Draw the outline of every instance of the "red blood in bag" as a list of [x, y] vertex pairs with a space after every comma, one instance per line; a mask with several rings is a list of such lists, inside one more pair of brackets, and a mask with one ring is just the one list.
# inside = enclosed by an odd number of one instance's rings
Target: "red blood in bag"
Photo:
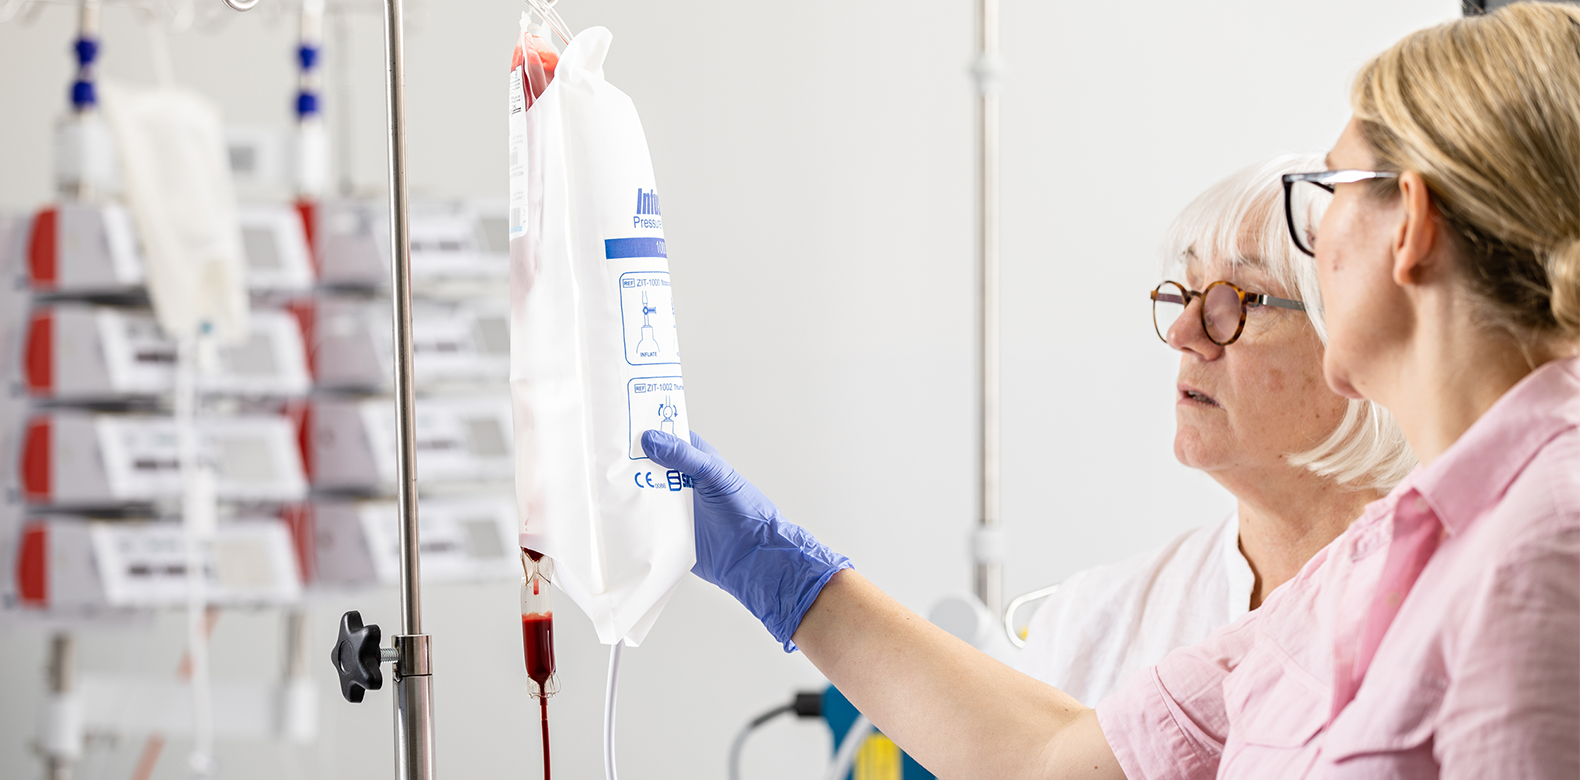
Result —
[[540, 695], [544, 692], [547, 681], [554, 674], [555, 668], [553, 645], [553, 633], [552, 614], [535, 613], [522, 616], [522, 628], [525, 663], [528, 675], [538, 686]]
[[541, 47], [535, 47], [536, 48], [544, 70], [549, 80], [552, 81], [558, 62], [559, 56], [552, 48], [547, 46]]

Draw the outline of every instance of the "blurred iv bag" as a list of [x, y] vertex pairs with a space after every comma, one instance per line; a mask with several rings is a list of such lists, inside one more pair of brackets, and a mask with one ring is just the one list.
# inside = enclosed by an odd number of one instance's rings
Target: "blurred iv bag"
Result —
[[687, 412], [661, 212], [645, 137], [632, 100], [605, 80], [602, 68], [612, 35], [598, 26], [578, 34], [560, 54], [524, 21], [509, 76], [511, 325], [511, 380], [521, 547], [553, 558], [556, 584], [592, 618], [601, 643], [638, 645], [695, 559], [690, 478], [652, 463], [641, 450], [640, 434], [653, 428], [688, 436]]
[[157, 321], [167, 334], [175, 339], [193, 338], [206, 329], [224, 343], [239, 343], [247, 338], [248, 297], [241, 230], [219, 110], [211, 101], [193, 92], [173, 87], [147, 89], [104, 83], [101, 109], [114, 138], [121, 169], [122, 189], [143, 244], [149, 293]]

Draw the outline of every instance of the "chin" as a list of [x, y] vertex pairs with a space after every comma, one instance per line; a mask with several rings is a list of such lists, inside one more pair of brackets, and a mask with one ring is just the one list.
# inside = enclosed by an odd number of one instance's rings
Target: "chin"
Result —
[[1181, 464], [1190, 468], [1205, 471], [1209, 470], [1207, 466], [1215, 460], [1211, 457], [1211, 448], [1206, 445], [1196, 431], [1186, 428], [1182, 428], [1177, 432], [1174, 444], [1174, 455]]
[[1324, 355], [1323, 374], [1329, 389], [1336, 394], [1352, 400], [1364, 400], [1365, 398], [1349, 379], [1349, 372], [1338, 366], [1333, 358], [1334, 350], [1330, 347]]

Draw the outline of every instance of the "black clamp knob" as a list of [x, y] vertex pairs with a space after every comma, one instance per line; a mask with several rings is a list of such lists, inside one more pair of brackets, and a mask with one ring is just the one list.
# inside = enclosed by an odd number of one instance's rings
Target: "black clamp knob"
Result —
[[383, 680], [381, 668], [381, 630], [377, 624], [364, 626], [359, 611], [349, 611], [343, 615], [340, 623], [337, 643], [331, 654], [331, 660], [337, 670], [344, 699], [352, 703], [361, 703], [366, 690], [379, 690], [382, 686]]

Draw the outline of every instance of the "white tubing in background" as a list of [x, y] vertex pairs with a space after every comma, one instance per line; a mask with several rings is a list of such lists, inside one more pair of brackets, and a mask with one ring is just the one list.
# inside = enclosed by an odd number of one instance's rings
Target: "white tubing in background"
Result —
[[610, 659], [607, 681], [604, 720], [604, 763], [606, 780], [617, 780], [615, 765], [614, 740], [615, 732], [615, 711], [621, 652], [624, 643], [622, 639], [611, 646]]
[[872, 724], [866, 716], [859, 714], [846, 734], [834, 759], [825, 775], [823, 780], [843, 780], [851, 772], [855, 758], [870, 731], [872, 731]]
[[189, 767], [194, 777], [205, 778], [214, 774], [213, 721], [207, 629], [207, 603], [205, 563], [214, 531], [216, 517], [214, 475], [200, 460], [197, 428], [198, 376], [203, 367], [202, 352], [210, 338], [205, 335], [182, 337], [178, 343], [174, 412], [184, 493], [182, 511], [186, 550], [187, 614], [187, 644], [193, 712], [193, 745]]

